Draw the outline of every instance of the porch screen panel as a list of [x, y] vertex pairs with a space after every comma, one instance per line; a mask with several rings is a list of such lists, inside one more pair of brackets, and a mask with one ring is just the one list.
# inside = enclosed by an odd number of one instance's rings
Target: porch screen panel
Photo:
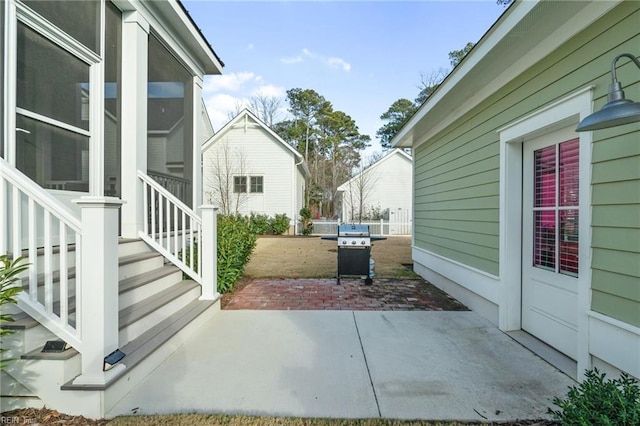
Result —
[[149, 38], [148, 61], [148, 140], [147, 146], [148, 174], [186, 204], [191, 206], [193, 166], [193, 113], [192, 76], [168, 49], [152, 34]]
[[17, 83], [16, 87], [17, 103], [16, 128], [16, 166], [35, 181], [45, 188], [87, 192], [89, 185], [89, 65], [19, 22], [17, 30], [18, 56], [17, 61]]
[[58, 0], [54, 1], [32, 0], [23, 0], [29, 7], [49, 21], [57, 27], [71, 36], [93, 51], [99, 54], [100, 26], [100, 0], [86, 0], [82, 1], [74, 0]]
[[104, 195], [121, 197], [121, 73], [122, 13], [111, 2], [107, 2], [105, 8], [105, 100], [104, 135]]
[[5, 18], [5, 11], [6, 3], [4, 0], [0, 0], [0, 157], [4, 158], [4, 146], [6, 142], [6, 138], [4, 136], [4, 99], [6, 99], [6, 95], [4, 89], [4, 69], [5, 65], [4, 60], [5, 56], [4, 47], [4, 34], [6, 27], [4, 20]]
[[578, 138], [558, 144], [546, 147], [534, 152], [534, 236], [533, 265], [551, 271], [574, 276], [578, 274], [578, 247], [579, 237], [578, 233], [579, 179], [579, 143]]

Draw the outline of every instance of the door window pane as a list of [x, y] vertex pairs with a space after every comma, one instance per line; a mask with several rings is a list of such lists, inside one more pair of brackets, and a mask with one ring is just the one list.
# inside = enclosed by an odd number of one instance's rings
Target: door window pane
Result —
[[23, 24], [18, 24], [17, 101], [17, 106], [26, 110], [37, 113], [85, 130], [89, 129], [88, 111], [89, 103], [89, 66], [72, 55], [43, 37]]
[[23, 0], [30, 8], [93, 51], [99, 53], [98, 48], [100, 29], [100, 0], [84, 0], [80, 1], [76, 0]]
[[534, 207], [551, 207], [555, 205], [556, 177], [556, 165], [555, 146], [551, 146], [542, 149], [535, 152], [535, 200]]
[[569, 141], [543, 148], [534, 152], [534, 250], [533, 265], [542, 268], [569, 275], [577, 276], [579, 263], [578, 255], [579, 241], [579, 229], [578, 225], [579, 209], [579, 142], [577, 138]]

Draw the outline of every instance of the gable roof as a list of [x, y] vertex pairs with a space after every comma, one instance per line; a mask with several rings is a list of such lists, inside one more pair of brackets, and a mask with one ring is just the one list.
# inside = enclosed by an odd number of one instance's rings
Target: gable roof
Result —
[[450, 125], [456, 120], [487, 99], [500, 88], [507, 84], [548, 55], [624, 0], [574, 2], [570, 1], [554, 2], [539, 0], [521, 1], [517, 0], [508, 8], [473, 48], [449, 74], [433, 93], [392, 139], [391, 144], [395, 147], [417, 147]]
[[298, 151], [285, 141], [267, 125], [249, 110], [245, 108], [239, 114], [226, 124], [216, 133], [205, 142], [202, 146], [202, 152], [204, 152], [221, 139], [225, 135], [235, 127], [243, 123], [248, 124], [247, 120], [250, 119], [254, 121], [258, 127], [262, 128], [265, 131], [274, 139], [274, 141], [280, 144], [294, 156], [298, 160], [297, 165], [305, 176], [309, 177], [310, 173], [304, 161], [304, 157]]
[[344, 191], [348, 185], [354, 181], [363, 174], [371, 171], [378, 167], [385, 162], [394, 157], [397, 156], [406, 160], [411, 164], [412, 162], [412, 157], [403, 150], [396, 148], [387, 154], [379, 160], [367, 168], [363, 170], [339, 186], [335, 191]]

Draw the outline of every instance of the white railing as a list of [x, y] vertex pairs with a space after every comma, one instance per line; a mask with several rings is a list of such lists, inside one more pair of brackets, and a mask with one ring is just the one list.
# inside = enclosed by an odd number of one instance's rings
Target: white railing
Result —
[[0, 239], [0, 254], [10, 253], [13, 258], [24, 256], [30, 265], [21, 281], [24, 290], [17, 297], [19, 307], [72, 346], [80, 350], [81, 342], [80, 304], [75, 302], [81, 297], [80, 272], [82, 246], [81, 222], [76, 214], [30, 179], [12, 166], [5, 160], [0, 158]]
[[198, 283], [203, 284], [202, 271], [202, 250], [193, 248], [202, 248], [202, 222], [200, 218], [195, 212], [148, 175], [138, 170], [138, 176], [143, 184], [143, 201], [144, 211], [147, 218], [144, 222], [144, 230], [140, 233], [140, 237]]

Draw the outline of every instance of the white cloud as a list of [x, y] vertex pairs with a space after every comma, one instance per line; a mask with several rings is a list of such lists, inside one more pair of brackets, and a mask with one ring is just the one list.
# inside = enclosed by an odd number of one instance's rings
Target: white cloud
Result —
[[247, 47], [247, 50], [252, 50], [254, 49], [254, 45], [253, 43], [249, 43]]
[[281, 58], [281, 62], [285, 64], [291, 64], [298, 63], [303, 61], [303, 58], [300, 56], [297, 56], [293, 57], [289, 57]]
[[249, 100], [243, 97], [237, 97], [227, 94], [215, 94], [206, 98], [205, 99], [205, 104], [215, 132], [219, 131], [224, 125], [230, 121], [229, 114], [234, 113], [235, 115], [237, 105], [244, 104], [245, 106]]
[[280, 98], [285, 96], [286, 90], [282, 87], [267, 84], [259, 87], [252, 91], [251, 95], [254, 96], [279, 97]]
[[318, 62], [331, 68], [337, 69], [341, 69], [346, 72], [349, 72], [351, 69], [351, 64], [345, 60], [341, 58], [337, 57], [328, 57], [312, 52], [306, 48], [302, 48], [302, 54], [297, 56], [281, 58], [281, 62], [285, 64], [291, 64], [303, 62], [305, 58]]
[[203, 91], [207, 93], [225, 90], [226, 91], [238, 91], [247, 83], [254, 81], [261, 81], [262, 77], [256, 75], [252, 72], [243, 72], [239, 73], [234, 73], [212, 76], [207, 79], [204, 86]]
[[349, 72], [351, 68], [351, 65], [341, 58], [336, 57], [332, 57], [327, 60], [328, 65], [333, 68], [342, 68], [345, 72]]

